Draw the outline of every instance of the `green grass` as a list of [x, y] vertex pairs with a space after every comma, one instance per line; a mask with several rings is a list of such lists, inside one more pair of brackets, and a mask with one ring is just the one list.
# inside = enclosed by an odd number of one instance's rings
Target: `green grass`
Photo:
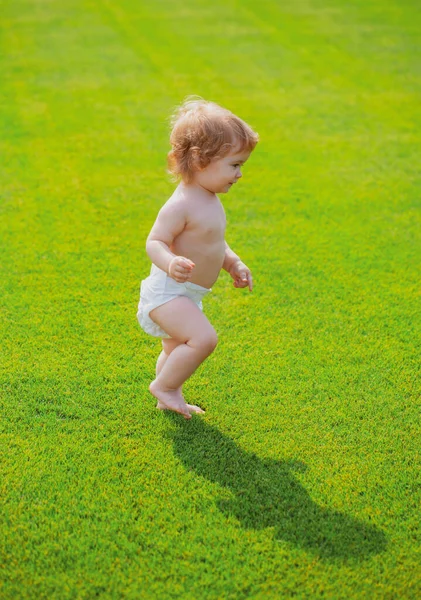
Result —
[[[420, 267], [420, 11], [413, 0], [270, 0], [252, 1], [16, 0], [2, 3], [0, 108], [1, 132], [0, 276], [2, 333], [0, 451], [1, 455], [0, 592], [1, 599], [182, 598], [230, 599], [249, 598], [420, 598]], [[223, 199], [228, 217], [227, 241], [254, 272], [255, 291], [235, 290], [223, 272], [204, 308], [219, 334], [220, 346], [186, 385], [186, 397], [206, 408], [206, 416], [190, 420], [157, 411], [147, 390], [160, 344], [142, 333], [136, 321], [139, 284], [150, 268], [143, 244], [156, 215], [173, 188], [165, 172], [169, 112], [190, 93], [222, 103], [248, 121], [262, 136], [240, 185]]]

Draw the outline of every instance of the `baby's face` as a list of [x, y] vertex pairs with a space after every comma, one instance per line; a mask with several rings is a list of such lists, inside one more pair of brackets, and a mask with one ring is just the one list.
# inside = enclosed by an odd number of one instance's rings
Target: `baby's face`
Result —
[[241, 169], [242, 165], [246, 162], [250, 155], [250, 151], [242, 151], [236, 152], [235, 149], [232, 153], [222, 158], [213, 160], [207, 167], [195, 174], [194, 182], [212, 193], [226, 193], [242, 176]]

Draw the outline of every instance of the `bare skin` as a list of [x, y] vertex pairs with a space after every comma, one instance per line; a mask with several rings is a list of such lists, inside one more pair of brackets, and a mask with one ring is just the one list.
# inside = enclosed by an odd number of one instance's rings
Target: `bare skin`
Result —
[[[164, 362], [160, 366], [159, 374], [150, 385], [149, 390], [158, 400], [158, 408], [163, 406], [168, 409], [180, 413], [186, 418], [191, 418], [190, 410], [184, 399], [181, 390], [182, 385], [194, 372], [203, 361], [216, 348], [217, 338], [216, 333], [203, 313], [193, 301], [183, 295], [153, 310], [150, 314], [154, 321], [170, 335], [172, 339], [178, 341], [177, 345], [173, 344], [173, 349]], [[200, 412], [199, 407], [193, 407], [192, 412]]]
[[[152, 262], [179, 283], [191, 282], [209, 289], [215, 282], [222, 268], [229, 272], [234, 281], [233, 285], [238, 288], [248, 287], [252, 290], [252, 278], [250, 270], [229, 247], [225, 240], [226, 217], [223, 207], [216, 193], [225, 193], [241, 178], [241, 165], [247, 160], [249, 153], [244, 151], [231, 154], [221, 159], [212, 161], [206, 168], [196, 172], [193, 182], [189, 184], [181, 183], [159, 213], [148, 237], [146, 248]], [[199, 406], [186, 404], [182, 392], [182, 385], [214, 350], [217, 343], [216, 333], [206, 317], [194, 302], [185, 296], [180, 296], [152, 310], [149, 315], [171, 338], [163, 340], [163, 351], [157, 361], [156, 378], [150, 385], [149, 390], [158, 401], [156, 408], [172, 410], [181, 414], [187, 419], [191, 419], [191, 413], [203, 413]]]
[[[158, 377], [166, 361], [174, 348], [178, 346], [180, 342], [170, 339], [162, 339], [163, 349], [161, 353], [158, 358], [156, 366], [156, 377]], [[199, 414], [203, 414], [206, 412], [199, 407], [195, 405], [186, 404], [188, 410], [190, 414], [196, 413]], [[156, 407], [161, 410], [173, 410], [170, 398], [170, 404], [166, 405], [163, 401], [158, 400]], [[182, 385], [176, 391], [182, 393]], [[185, 414], [184, 407], [183, 405], [183, 412], [180, 414]]]

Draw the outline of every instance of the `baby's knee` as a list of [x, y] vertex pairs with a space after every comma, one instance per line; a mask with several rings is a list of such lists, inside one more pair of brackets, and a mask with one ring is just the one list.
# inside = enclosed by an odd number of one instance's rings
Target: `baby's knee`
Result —
[[205, 355], [210, 355], [214, 351], [216, 347], [218, 342], [218, 338], [215, 329], [210, 329], [197, 335], [188, 342], [188, 344], [195, 348]]
[[210, 353], [214, 351], [218, 343], [218, 338], [217, 334], [215, 330], [212, 330], [207, 340], [207, 347]]

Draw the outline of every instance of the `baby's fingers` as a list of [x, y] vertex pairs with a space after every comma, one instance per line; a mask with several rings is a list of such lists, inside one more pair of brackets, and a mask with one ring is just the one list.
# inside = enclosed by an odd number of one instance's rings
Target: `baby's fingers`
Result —
[[176, 272], [173, 277], [178, 283], [184, 283], [190, 279], [191, 278], [190, 274], [188, 274]]
[[180, 257], [181, 259], [178, 264], [180, 266], [185, 270], [191, 271], [195, 266], [195, 264], [190, 260], [184, 257]]
[[248, 287], [251, 292], [253, 288], [253, 282], [252, 277], [250, 272], [243, 272], [239, 276], [238, 275], [234, 281], [234, 286], [237, 288], [243, 288]]
[[241, 275], [241, 280], [243, 284], [242, 288], [243, 287], [247, 287], [248, 286], [250, 291], [252, 291], [253, 286], [253, 282], [251, 272], [249, 271], [243, 271]]
[[175, 256], [170, 262], [168, 271], [169, 275], [173, 277], [176, 281], [180, 282], [184, 282], [190, 274], [194, 267], [195, 266], [193, 262], [186, 258], [181, 256]]
[[233, 283], [234, 287], [238, 288], [242, 288], [247, 287], [248, 283], [240, 279], [235, 279]]

